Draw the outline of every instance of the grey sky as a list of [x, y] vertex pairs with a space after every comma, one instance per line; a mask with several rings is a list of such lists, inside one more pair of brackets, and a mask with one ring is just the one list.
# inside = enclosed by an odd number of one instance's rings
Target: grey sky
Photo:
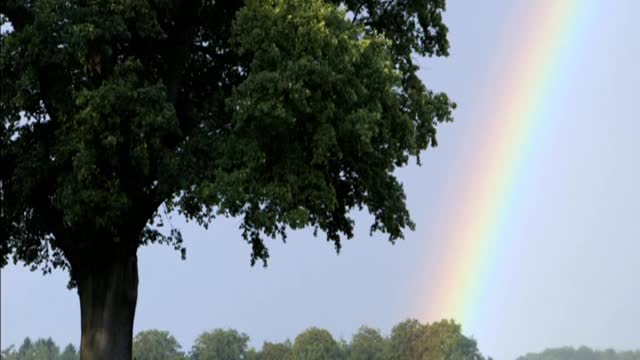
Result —
[[[481, 351], [499, 360], [554, 346], [567, 345], [625, 349], [640, 348], [640, 204], [640, 89], [640, 40], [640, 2], [633, 0], [597, 1], [595, 16], [579, 38], [562, 83], [556, 84], [561, 90], [543, 134], [536, 139], [536, 153], [525, 171], [529, 176], [513, 209], [521, 215], [508, 229], [513, 248], [498, 260], [487, 303], [479, 308], [481, 324], [464, 330], [478, 340]], [[154, 328], [170, 330], [187, 349], [200, 332], [218, 327], [232, 327], [249, 334], [255, 346], [265, 340], [281, 341], [310, 326], [326, 327], [337, 337], [348, 338], [362, 323], [388, 331], [392, 325], [408, 317], [421, 317], [420, 305], [442, 248], [447, 200], [453, 197], [452, 179], [472, 176], [459, 156], [465, 153], [469, 135], [482, 136], [483, 124], [476, 114], [490, 96], [484, 92], [498, 65], [509, 60], [496, 58], [498, 45], [513, 14], [526, 12], [535, 0], [502, 0], [474, 1], [450, 0], [447, 16], [453, 53], [449, 59], [424, 61], [422, 75], [430, 88], [445, 91], [459, 103], [455, 123], [440, 127], [438, 148], [423, 154], [423, 167], [412, 165], [397, 172], [405, 185], [409, 206], [418, 229], [393, 247], [381, 236], [368, 237], [369, 215], [359, 213], [356, 237], [347, 243], [338, 257], [330, 244], [306, 231], [292, 233], [286, 245], [272, 241], [269, 268], [249, 267], [249, 246], [242, 241], [235, 220], [219, 220], [207, 231], [174, 218], [174, 225], [182, 227], [189, 253], [185, 263], [169, 248], [156, 246], [140, 249], [140, 290], [135, 330]], [[1, 348], [20, 342], [25, 337], [52, 337], [57, 343], [79, 342], [80, 327], [78, 302], [75, 292], [66, 290], [67, 274], [59, 272], [45, 278], [20, 266], [7, 266], [1, 273]]]

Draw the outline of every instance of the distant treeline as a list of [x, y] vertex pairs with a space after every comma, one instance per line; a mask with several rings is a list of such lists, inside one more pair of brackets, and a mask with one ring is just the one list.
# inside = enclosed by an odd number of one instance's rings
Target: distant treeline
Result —
[[[326, 330], [318, 328], [309, 328], [301, 333], [292, 341], [288, 340], [280, 343], [265, 342], [260, 349], [250, 348], [250, 337], [233, 329], [218, 329], [203, 333], [198, 336], [190, 350], [184, 351], [176, 339], [168, 331], [152, 330], [141, 331], [133, 339], [133, 358], [139, 360], [399, 360], [428, 359], [489, 360], [479, 353], [476, 341], [461, 334], [461, 326], [454, 322], [445, 320], [430, 324], [423, 324], [416, 320], [407, 320], [396, 325], [388, 336], [382, 336], [379, 330], [363, 326], [352, 336], [351, 341], [337, 340]], [[50, 339], [41, 339], [33, 342], [27, 338], [19, 347], [10, 347], [2, 351], [1, 360], [78, 360], [78, 354], [74, 345], [69, 345], [62, 350]]]
[[548, 349], [540, 353], [532, 353], [518, 358], [517, 360], [640, 360], [640, 351], [633, 351], [617, 352], [611, 349], [600, 351], [593, 350], [584, 346], [579, 348], [565, 347], [562, 348]]
[[[297, 336], [293, 342], [288, 340], [280, 343], [265, 342], [260, 349], [250, 348], [250, 337], [233, 329], [217, 329], [203, 333], [198, 337], [190, 350], [184, 351], [176, 339], [168, 331], [152, 330], [142, 331], [133, 338], [133, 359], [142, 360], [435, 360], [491, 360], [480, 354], [475, 340], [463, 336], [459, 325], [451, 321], [442, 321], [430, 324], [423, 324], [415, 320], [407, 320], [396, 325], [388, 336], [382, 336], [379, 330], [363, 326], [352, 336], [351, 341], [337, 340], [326, 330], [318, 328], [309, 328]], [[5, 360], [78, 360], [78, 351], [71, 343], [62, 350], [50, 339], [40, 339], [34, 342], [28, 338], [18, 347], [11, 346], [1, 352], [0, 359]], [[617, 352], [613, 350], [595, 351], [586, 347], [574, 348], [566, 347], [546, 350], [541, 353], [523, 355], [516, 360], [640, 360], [640, 351]]]

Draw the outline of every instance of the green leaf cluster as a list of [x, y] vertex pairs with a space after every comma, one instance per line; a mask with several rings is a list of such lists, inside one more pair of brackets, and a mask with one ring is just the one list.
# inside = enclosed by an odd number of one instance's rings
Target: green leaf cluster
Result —
[[65, 347], [61, 353], [60, 348], [55, 344], [51, 338], [43, 339], [39, 339], [33, 342], [30, 338], [26, 338], [20, 346], [16, 349], [12, 346], [5, 349], [0, 352], [0, 359], [5, 360], [78, 360], [79, 356], [74, 346], [70, 344]]
[[245, 359], [248, 348], [248, 344], [249, 338], [246, 334], [240, 333], [232, 329], [229, 330], [217, 329], [210, 332], [206, 332], [198, 336], [191, 352], [191, 359], [196, 360], [229, 360], [236, 359], [240, 360]]
[[147, 331], [142, 331], [135, 335], [133, 342], [132, 357], [136, 360], [180, 360], [185, 358], [180, 345], [176, 339], [167, 331], [153, 330], [145, 330]]

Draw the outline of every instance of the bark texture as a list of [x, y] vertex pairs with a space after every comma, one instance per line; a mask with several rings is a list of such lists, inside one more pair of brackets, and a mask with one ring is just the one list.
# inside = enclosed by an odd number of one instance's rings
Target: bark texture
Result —
[[137, 299], [138, 280], [137, 257], [134, 252], [117, 255], [107, 253], [101, 258], [94, 258], [92, 262], [83, 264], [77, 273], [77, 283], [81, 309], [81, 335], [80, 360], [96, 360], [131, 359], [133, 328], [133, 324]]

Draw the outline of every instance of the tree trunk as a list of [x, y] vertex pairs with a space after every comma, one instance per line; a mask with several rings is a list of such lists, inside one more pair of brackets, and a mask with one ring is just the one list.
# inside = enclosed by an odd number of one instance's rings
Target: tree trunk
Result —
[[82, 266], [77, 269], [77, 282], [81, 311], [81, 337], [80, 360], [96, 360], [131, 359], [133, 328], [133, 324], [137, 299], [138, 280], [137, 257], [134, 253], [116, 254], [107, 252], [91, 258], [95, 261], [85, 261]]

